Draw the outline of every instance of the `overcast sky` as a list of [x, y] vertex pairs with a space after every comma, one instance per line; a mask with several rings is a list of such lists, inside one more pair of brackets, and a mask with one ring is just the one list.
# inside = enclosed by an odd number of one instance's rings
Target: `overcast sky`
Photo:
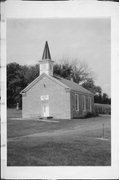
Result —
[[83, 62], [85, 62], [94, 73], [95, 75], [95, 81], [96, 85], [98, 85], [102, 87], [103, 92], [107, 93], [110, 97], [110, 93], [111, 83], [110, 85], [111, 71], [110, 67], [111, 63], [111, 54], [110, 49], [111, 43], [110, 26], [111, 26], [109, 18], [104, 18], [100, 19], [94, 18], [73, 18], [71, 19], [12, 19], [7, 20], [7, 63], [14, 62], [21, 64], [27, 64], [29, 65], [38, 63], [42, 56], [44, 45], [46, 40], [48, 41], [51, 54], [52, 60], [58, 61], [63, 57], [69, 57], [71, 61], [71, 59], [77, 59]]

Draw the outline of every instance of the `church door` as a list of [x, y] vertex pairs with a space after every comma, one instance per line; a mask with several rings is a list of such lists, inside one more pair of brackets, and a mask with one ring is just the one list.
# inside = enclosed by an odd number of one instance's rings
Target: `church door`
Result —
[[48, 117], [49, 115], [49, 104], [47, 103], [43, 103], [43, 117]]

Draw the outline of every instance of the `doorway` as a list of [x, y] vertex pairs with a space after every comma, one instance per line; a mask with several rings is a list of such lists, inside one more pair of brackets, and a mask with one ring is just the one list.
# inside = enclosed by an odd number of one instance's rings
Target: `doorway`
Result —
[[49, 104], [47, 103], [43, 103], [43, 117], [48, 117], [49, 115]]

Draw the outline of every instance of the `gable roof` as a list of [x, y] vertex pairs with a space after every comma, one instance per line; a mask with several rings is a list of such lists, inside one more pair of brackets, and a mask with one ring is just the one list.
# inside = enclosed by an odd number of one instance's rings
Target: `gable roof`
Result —
[[59, 81], [55, 78], [44, 73], [43, 73], [34, 80], [25, 88], [20, 92], [20, 94], [24, 93], [28, 91], [30, 89], [38, 82], [44, 77], [48, 77], [50, 79], [56, 82], [65, 88], [67, 88], [69, 87]]
[[73, 81], [62, 78], [58, 76], [54, 76], [54, 77], [67, 86], [72, 90], [76, 91], [80, 91], [80, 92], [93, 95], [93, 93], [84, 88], [78, 84]]
[[28, 91], [30, 89], [38, 82], [44, 77], [45, 77], [45, 76], [54, 81], [65, 88], [69, 88], [71, 90], [77, 91], [83, 93], [93, 95], [93, 93], [84, 88], [78, 84], [72, 81], [62, 78], [58, 76], [50, 76], [44, 73], [43, 74], [39, 76], [33, 81], [24, 89], [20, 92], [20, 94], [24, 93]]

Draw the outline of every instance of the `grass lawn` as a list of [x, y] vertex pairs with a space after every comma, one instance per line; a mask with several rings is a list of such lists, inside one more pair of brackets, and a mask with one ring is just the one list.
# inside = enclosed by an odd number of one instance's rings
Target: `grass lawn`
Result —
[[18, 111], [15, 109], [7, 109], [7, 116], [8, 118], [12, 118], [16, 117], [17, 118], [21, 118], [22, 116], [22, 110], [18, 110]]
[[[111, 166], [111, 142], [110, 119], [111, 119], [109, 115], [99, 116], [99, 117], [83, 119], [67, 120], [58, 120], [58, 123], [52, 122], [46, 122], [31, 120], [12, 120], [8, 117], [15, 117], [20, 116], [20, 111], [10, 110], [9, 109], [8, 114], [7, 131], [8, 139], [7, 160], [8, 166]], [[103, 123], [104, 125], [104, 135], [105, 139], [100, 139], [103, 134]], [[9, 112], [11, 111], [15, 113]]]

